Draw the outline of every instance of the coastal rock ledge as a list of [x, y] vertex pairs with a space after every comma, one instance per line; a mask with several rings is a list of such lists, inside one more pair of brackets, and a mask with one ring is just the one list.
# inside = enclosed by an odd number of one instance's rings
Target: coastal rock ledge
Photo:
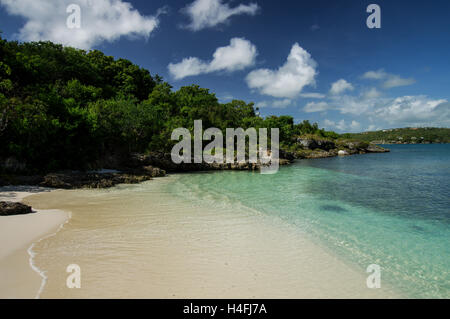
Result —
[[0, 202], [0, 216], [1, 216], [24, 215], [33, 213], [32, 207], [26, 205], [21, 203], [9, 202]]

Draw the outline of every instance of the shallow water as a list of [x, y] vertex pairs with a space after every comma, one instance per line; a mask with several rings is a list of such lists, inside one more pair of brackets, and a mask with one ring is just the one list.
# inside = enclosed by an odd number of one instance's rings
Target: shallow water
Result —
[[450, 298], [450, 145], [388, 145], [392, 152], [387, 154], [371, 154], [356, 156], [297, 161], [293, 166], [283, 167], [277, 175], [262, 175], [257, 173], [231, 172], [197, 175], [185, 175], [175, 184], [171, 184], [173, 194], [183, 194], [187, 198], [223, 205], [243, 205], [272, 216], [277, 216], [295, 226], [339, 255], [363, 268], [375, 263], [382, 267], [382, 282], [393, 285], [409, 297], [422, 298]]
[[[244, 172], [219, 172], [174, 175], [137, 185], [123, 185], [107, 190], [58, 191], [30, 197], [26, 200], [38, 209], [61, 209], [72, 212], [72, 219], [55, 235], [36, 244], [34, 263], [48, 278], [40, 298], [281, 298], [373, 298], [399, 296], [426, 298], [437, 297], [450, 298], [449, 203], [450, 150], [448, 145], [391, 146], [392, 153], [313, 160], [304, 160], [283, 168], [275, 175]], [[366, 267], [376, 263], [382, 267], [382, 289], [368, 289], [366, 285]], [[65, 284], [68, 264], [78, 264], [82, 270], [82, 289], [68, 289]]]
[[[184, 184], [194, 177], [177, 175], [148, 182], [138, 185], [124, 185], [108, 190], [94, 190], [60, 191], [32, 196], [26, 199], [34, 206], [43, 209], [57, 208], [72, 212], [72, 218], [58, 233], [37, 243], [32, 247], [33, 263], [46, 280], [40, 298], [376, 298], [397, 296], [396, 292], [388, 286], [376, 291], [366, 287], [366, 271], [335, 257], [335, 254], [308, 240], [302, 230], [278, 217], [265, 214], [223, 197], [205, 191], [200, 199], [193, 196], [201, 188], [193, 181], [185, 192]], [[66, 285], [66, 266], [76, 263], [81, 269], [81, 289], [68, 289]], [[199, 174], [207, 179], [213, 175]]]

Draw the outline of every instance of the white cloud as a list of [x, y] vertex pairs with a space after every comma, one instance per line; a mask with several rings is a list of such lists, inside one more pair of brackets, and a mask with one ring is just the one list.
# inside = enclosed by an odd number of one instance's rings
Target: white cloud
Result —
[[263, 108], [268, 107], [269, 104], [268, 101], [262, 101], [257, 103], [256, 102], [255, 107], [259, 108]]
[[414, 84], [416, 81], [412, 78], [403, 78], [398, 75], [392, 74], [386, 72], [382, 69], [375, 71], [369, 71], [365, 73], [362, 77], [365, 79], [367, 79], [383, 81], [382, 86], [382, 87], [387, 89], [397, 87], [404, 86], [408, 86]]
[[382, 69], [375, 71], [369, 71], [364, 74], [363, 77], [365, 79], [382, 80], [388, 77], [390, 75], [387, 73]]
[[348, 114], [359, 115], [364, 114], [374, 109], [377, 103], [379, 103], [381, 99], [368, 99], [363, 96], [338, 95], [337, 95], [330, 97], [330, 102], [328, 103], [335, 107], [334, 108], [338, 110], [343, 114]]
[[358, 122], [354, 120], [353, 120], [349, 126], [352, 131], [356, 131], [360, 129], [361, 128], [361, 124]]
[[344, 131], [345, 130], [347, 126], [344, 119], [338, 122], [337, 123], [331, 120], [325, 119], [324, 122], [325, 129], [332, 130], [336, 129], [340, 131]]
[[5, 7], [9, 14], [23, 17], [26, 21], [25, 25], [19, 30], [19, 39], [23, 41], [34, 41], [47, 40], [69, 46], [85, 49], [89, 49], [105, 41], [112, 42], [122, 37], [148, 37], [158, 25], [158, 16], [162, 11], [158, 12], [155, 16], [142, 16], [130, 3], [119, 0], [79, 0], [74, 2], [81, 6], [81, 29], [68, 29], [66, 22], [70, 14], [66, 12], [67, 7], [75, 1], [71, 0], [0, 0], [0, 4]]
[[434, 100], [422, 95], [419, 96], [408, 96], [398, 97], [374, 111], [374, 115], [383, 120], [391, 124], [400, 123], [404, 125], [413, 125], [422, 126], [426, 125], [435, 126], [450, 126], [450, 103], [444, 99]]
[[280, 98], [294, 98], [300, 93], [305, 86], [315, 84], [315, 80], [317, 63], [312, 59], [310, 54], [296, 43], [292, 47], [292, 48], [285, 64], [277, 70], [261, 69], [256, 70], [249, 73], [246, 79], [248, 86], [252, 89], [256, 89], [262, 94]]
[[266, 107], [273, 108], [277, 108], [282, 109], [292, 105], [293, 101], [289, 99], [281, 99], [283, 100], [264, 101], [262, 101], [256, 104], [256, 107], [262, 108]]
[[324, 126], [327, 128], [334, 128], [336, 124], [334, 123], [336, 122], [326, 119], [324, 121]]
[[379, 91], [375, 88], [371, 88], [363, 92], [363, 97], [366, 99], [374, 99], [380, 97], [382, 95], [380, 91]]
[[340, 79], [332, 84], [330, 91], [331, 94], [336, 94], [334, 95], [340, 94], [348, 90], [351, 91], [354, 89], [353, 85], [345, 80], [346, 79]]
[[403, 86], [407, 86], [411, 85], [415, 83], [415, 80], [412, 78], [405, 79], [398, 76], [393, 76], [389, 78], [383, 83], [383, 87], [388, 89], [391, 88]]
[[303, 109], [303, 111], [307, 113], [321, 112], [326, 111], [329, 109], [330, 109], [330, 105], [326, 102], [309, 102]]
[[181, 62], [173, 64], [174, 63], [169, 64], [168, 68], [171, 75], [176, 79], [180, 79], [191, 76], [219, 71], [235, 71], [244, 69], [254, 64], [257, 54], [257, 49], [251, 42], [241, 38], [232, 38], [228, 46], [217, 48], [213, 55], [213, 59], [209, 62], [205, 62], [195, 57], [184, 58]]
[[325, 95], [320, 93], [301, 93], [300, 96], [304, 98], [309, 98], [320, 99], [325, 98]]
[[281, 100], [277, 100], [272, 103], [273, 107], [278, 108], [285, 108], [291, 105], [292, 104], [292, 100], [288, 99], [285, 99]]
[[361, 127], [360, 123], [354, 120], [353, 119], [351, 123], [347, 124], [344, 119], [340, 120], [339, 122], [335, 122], [331, 120], [326, 119], [325, 118], [324, 123], [325, 128], [333, 130], [337, 130], [341, 132], [350, 131], [350, 132], [354, 132], [359, 131]]
[[333, 96], [328, 102], [329, 107], [338, 111], [342, 114], [350, 114], [364, 117], [376, 122], [378, 127], [387, 124], [398, 127], [411, 126], [429, 126], [450, 127], [450, 103], [445, 99], [432, 99], [424, 95], [412, 96], [405, 96], [394, 98], [373, 98], [369, 99], [363, 94], [359, 96]]
[[239, 6], [232, 8], [221, 0], [196, 0], [182, 10], [186, 14], [190, 17], [191, 23], [186, 27], [194, 31], [197, 31], [205, 28], [212, 27], [227, 21], [231, 16], [243, 14], [254, 15], [258, 12], [259, 6], [255, 3], [251, 3], [248, 5], [240, 4]]

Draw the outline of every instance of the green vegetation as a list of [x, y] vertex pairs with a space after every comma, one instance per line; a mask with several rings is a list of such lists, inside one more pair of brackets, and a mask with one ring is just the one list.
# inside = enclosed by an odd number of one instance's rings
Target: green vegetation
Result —
[[280, 145], [287, 148], [293, 144], [297, 135], [312, 134], [325, 138], [336, 139], [338, 134], [319, 129], [318, 125], [306, 121], [295, 125], [292, 117], [286, 116], [262, 118], [256, 115], [254, 104], [237, 100], [223, 104], [208, 90], [195, 85], [183, 87], [176, 91], [158, 75], [152, 76], [149, 72], [124, 59], [115, 59], [96, 50], [88, 52], [47, 42], [25, 43], [7, 41], [0, 38], [0, 159], [13, 158], [20, 163], [24, 163], [29, 171], [46, 171], [60, 169], [84, 169], [100, 167], [105, 158], [125, 156], [131, 152], [170, 151], [174, 143], [170, 139], [173, 129], [180, 127], [192, 129], [194, 120], [202, 119], [204, 128], [215, 127], [223, 130], [228, 127], [280, 128]]
[[398, 129], [394, 129], [370, 132], [351, 134], [343, 134], [341, 137], [362, 140], [360, 141], [372, 142], [380, 144], [400, 144], [407, 143], [405, 144], [428, 143], [450, 143], [450, 128], [400, 128]]

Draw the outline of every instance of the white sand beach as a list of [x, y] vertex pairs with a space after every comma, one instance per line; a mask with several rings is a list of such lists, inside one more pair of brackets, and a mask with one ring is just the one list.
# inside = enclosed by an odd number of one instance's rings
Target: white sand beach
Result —
[[[387, 285], [380, 289], [368, 289], [366, 285], [367, 275], [365, 271], [347, 263], [319, 245], [310, 241], [293, 227], [278, 220], [252, 211], [240, 210], [225, 210], [220, 207], [199, 207], [173, 197], [162, 189], [164, 184], [172, 182], [173, 176], [136, 185], [124, 185], [106, 190], [83, 190], [44, 192], [27, 198], [26, 202], [39, 209], [71, 211], [71, 220], [53, 236], [37, 242], [33, 249], [35, 253], [34, 264], [48, 276], [40, 298], [387, 298], [397, 296]], [[19, 255], [9, 254], [4, 261], [2, 270], [8, 267], [11, 273], [16, 266], [16, 273], [3, 279], [8, 285], [1, 288], [2, 296], [11, 297], [23, 296], [32, 298], [39, 287], [38, 277], [28, 269], [30, 281], [15, 283], [6, 280], [26, 271], [26, 248], [29, 243], [24, 240], [22, 250], [16, 250]], [[81, 289], [68, 289], [66, 285], [66, 266], [77, 263], [81, 269]], [[53, 231], [64, 218], [53, 220]], [[42, 220], [46, 227], [46, 231], [50, 232], [49, 222]], [[13, 230], [7, 238], [13, 238]], [[36, 279], [31, 286], [31, 278]]]
[[[56, 232], [61, 225], [68, 220], [69, 214], [59, 210], [36, 210], [36, 213], [26, 215], [8, 216], [0, 216], [0, 298], [4, 299], [29, 298], [35, 298], [40, 288], [43, 279], [39, 273], [33, 269], [30, 263], [30, 246], [35, 242], [46, 236]], [[13, 187], [0, 187], [0, 201], [21, 202], [28, 196], [35, 194], [51, 191], [45, 188], [25, 186], [19, 187]]]

